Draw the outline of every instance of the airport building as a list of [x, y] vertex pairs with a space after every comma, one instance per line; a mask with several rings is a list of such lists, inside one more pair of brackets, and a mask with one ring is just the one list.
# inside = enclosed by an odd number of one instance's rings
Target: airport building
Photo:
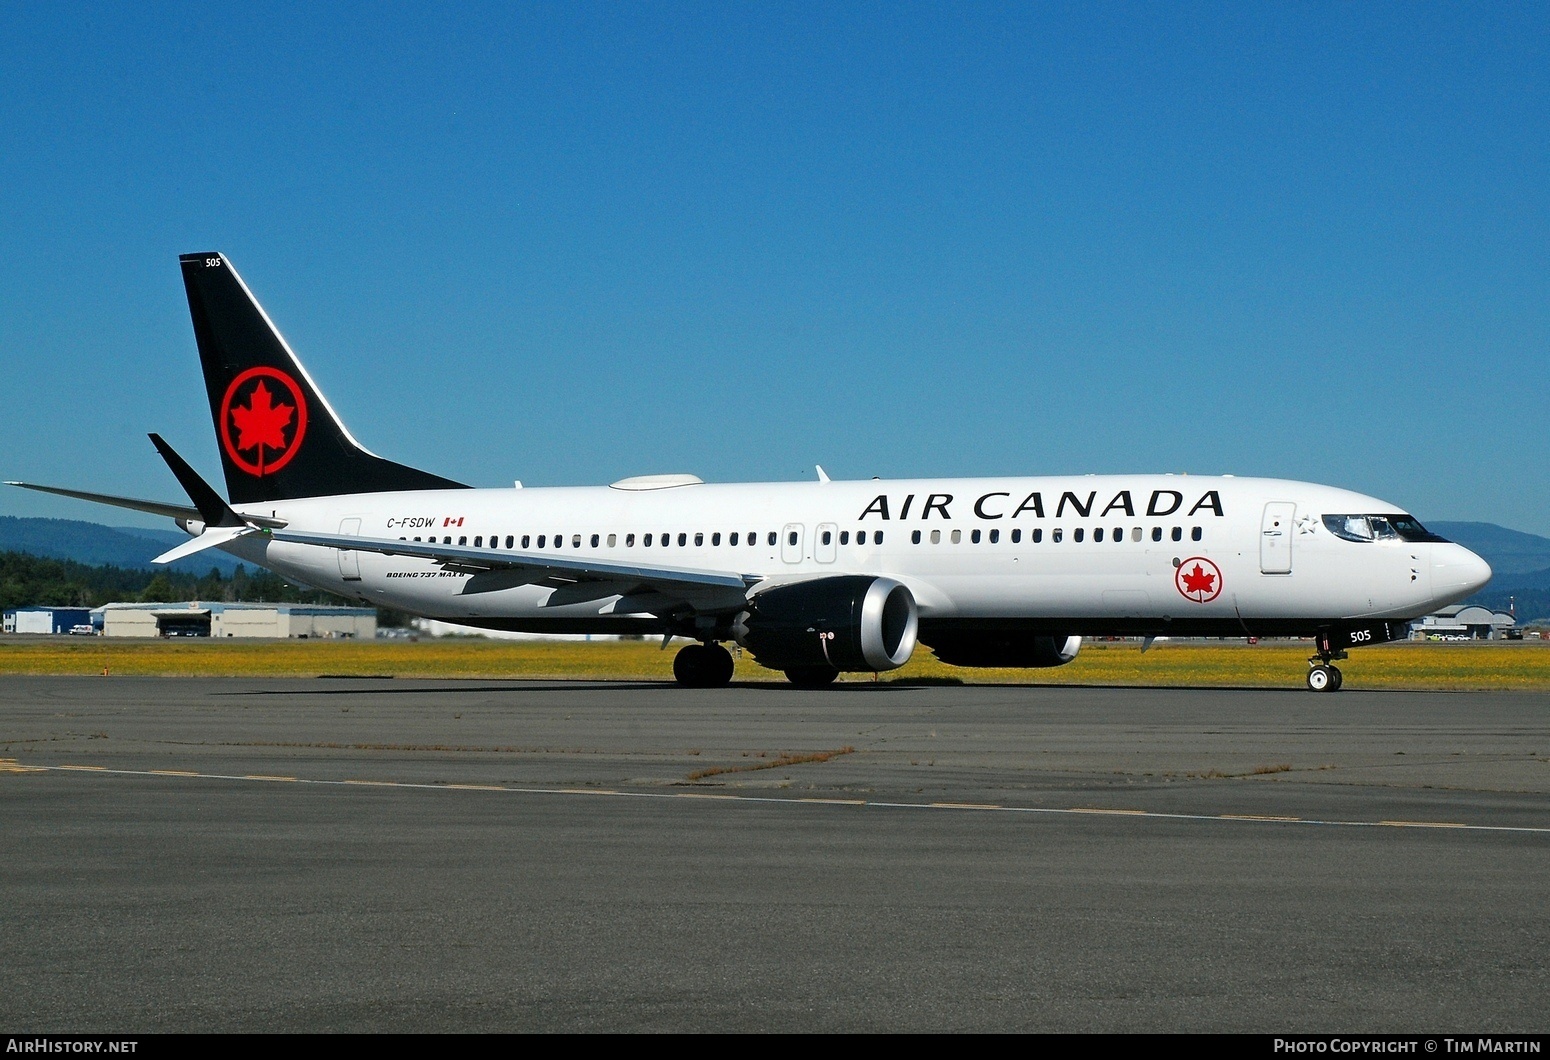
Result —
[[33, 634], [54, 634], [91, 633], [92, 611], [82, 608], [39, 606], [26, 606], [7, 610], [3, 614], [3, 624], [0, 628], [4, 633]]
[[1512, 614], [1475, 605], [1454, 604], [1411, 623], [1411, 634], [1414, 639], [1439, 640], [1516, 639], [1516, 619]]
[[185, 603], [112, 603], [91, 612], [91, 619], [105, 637], [197, 637], [287, 639], [375, 638], [377, 628], [376, 611], [369, 608], [303, 604], [235, 603], [193, 601]]

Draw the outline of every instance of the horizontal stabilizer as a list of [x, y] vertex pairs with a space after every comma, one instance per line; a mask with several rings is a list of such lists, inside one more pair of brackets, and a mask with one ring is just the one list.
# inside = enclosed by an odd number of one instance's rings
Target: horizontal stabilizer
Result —
[[257, 528], [245, 525], [225, 526], [212, 528], [156, 557], [151, 562], [155, 564], [167, 564], [213, 547], [219, 546], [247, 534], [258, 532]]
[[8, 480], [8, 485], [46, 493], [134, 510], [175, 519], [198, 520], [202, 518], [198, 509], [191, 506], [130, 498]]

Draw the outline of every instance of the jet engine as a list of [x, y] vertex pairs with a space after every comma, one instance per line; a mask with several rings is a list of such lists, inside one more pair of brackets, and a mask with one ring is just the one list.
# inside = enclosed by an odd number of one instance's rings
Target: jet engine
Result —
[[948, 632], [934, 632], [927, 643], [941, 661], [950, 665], [968, 667], [1043, 668], [1059, 666], [1071, 662], [1079, 652], [1082, 638], [1078, 636], [1040, 635], [1003, 630], [955, 630]]
[[905, 585], [881, 576], [840, 576], [778, 586], [756, 594], [733, 628], [734, 638], [764, 666], [775, 670], [882, 671], [898, 668], [909, 660], [917, 641], [918, 609], [913, 595]]

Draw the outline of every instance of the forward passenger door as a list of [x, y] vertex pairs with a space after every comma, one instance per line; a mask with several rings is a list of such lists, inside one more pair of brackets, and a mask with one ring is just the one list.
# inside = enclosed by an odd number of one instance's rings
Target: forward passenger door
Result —
[[1292, 570], [1292, 531], [1294, 523], [1295, 504], [1291, 502], [1271, 502], [1266, 504], [1262, 520], [1260, 559], [1262, 574], [1289, 574]]

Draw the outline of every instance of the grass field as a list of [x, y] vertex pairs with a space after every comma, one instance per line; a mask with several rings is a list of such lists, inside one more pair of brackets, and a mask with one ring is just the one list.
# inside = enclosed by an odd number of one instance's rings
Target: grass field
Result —
[[[657, 643], [493, 641], [476, 638], [447, 638], [412, 641], [260, 641], [9, 637], [0, 639], [0, 674], [143, 676], [249, 676], [272, 677], [369, 676], [440, 678], [561, 679], [671, 681], [672, 655], [682, 641], [661, 652]], [[964, 669], [941, 665], [923, 648], [903, 669], [882, 675], [879, 680], [977, 684], [1028, 684], [1302, 688], [1310, 646], [1304, 643], [1164, 642], [1143, 654], [1137, 643], [1086, 643], [1077, 659], [1067, 666], [1043, 670]], [[1360, 649], [1341, 665], [1349, 689], [1508, 690], [1550, 691], [1550, 642], [1408, 643]], [[781, 682], [784, 678], [743, 656], [737, 659], [735, 681]], [[842, 681], [872, 681], [872, 675], [842, 675]]]

